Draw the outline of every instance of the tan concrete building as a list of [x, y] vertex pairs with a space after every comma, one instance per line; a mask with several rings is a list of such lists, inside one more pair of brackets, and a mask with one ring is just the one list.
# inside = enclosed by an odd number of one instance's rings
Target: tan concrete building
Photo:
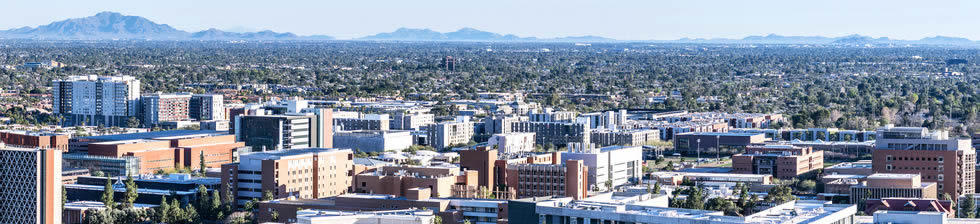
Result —
[[411, 166], [385, 166], [371, 171], [367, 171], [355, 176], [353, 190], [359, 193], [388, 194], [398, 196], [406, 196], [412, 188], [426, 188], [430, 189], [431, 197], [451, 197], [453, 187], [458, 185], [469, 186], [478, 186], [478, 171], [461, 171], [459, 167], [433, 167]]
[[[233, 196], [240, 205], [255, 198], [260, 199], [264, 192], [270, 192], [274, 198], [294, 197], [300, 199], [319, 198], [339, 195], [347, 192], [352, 183], [353, 159], [353, 152], [348, 149], [319, 148], [298, 149], [250, 153], [241, 156], [240, 163], [222, 164], [222, 186], [229, 186], [234, 189]], [[222, 187], [222, 194], [227, 194], [228, 188]]]
[[733, 156], [733, 172], [737, 173], [756, 174], [769, 174], [781, 179], [790, 179], [802, 174], [818, 169], [823, 168], [823, 151], [813, 151], [812, 148], [787, 145], [751, 145], [746, 148], [746, 153]]
[[922, 182], [920, 174], [888, 174], [878, 173], [867, 177], [866, 181], [858, 185], [852, 186], [850, 190], [850, 199], [852, 203], [856, 203], [861, 211], [865, 205], [864, 201], [876, 199], [889, 198], [895, 197], [900, 198], [929, 198], [933, 199], [937, 198], [937, 186], [935, 182]]

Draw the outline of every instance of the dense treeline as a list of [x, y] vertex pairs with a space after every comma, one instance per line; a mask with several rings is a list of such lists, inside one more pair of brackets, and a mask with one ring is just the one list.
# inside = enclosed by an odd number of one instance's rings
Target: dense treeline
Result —
[[[977, 130], [978, 92], [979, 49], [907, 46], [868, 48], [827, 46], [612, 43], [580, 46], [569, 43], [452, 43], [358, 42], [344, 41], [322, 42], [190, 42], [146, 41], [86, 42], [28, 42], [0, 41], [0, 64], [11, 65], [48, 59], [70, 64], [65, 68], [35, 71], [0, 69], [0, 83], [7, 89], [43, 92], [51, 79], [77, 74], [129, 74], [143, 79], [144, 91], [207, 91], [193, 88], [188, 84], [271, 84], [303, 88], [306, 92], [278, 93], [317, 97], [408, 96], [412, 93], [436, 93], [419, 99], [440, 100], [474, 98], [476, 93], [485, 91], [538, 93], [547, 97], [531, 98], [546, 104], [581, 111], [620, 108], [686, 109], [695, 111], [772, 112], [787, 114], [791, 121], [782, 125], [796, 127], [836, 127], [854, 129], [868, 129], [887, 123], [949, 129], [960, 135]], [[616, 95], [615, 100], [584, 100], [566, 97], [562, 94], [593, 94]], [[455, 71], [447, 71], [440, 63], [446, 55], [459, 59]], [[669, 95], [675, 91], [681, 95], [656, 104], [650, 101], [651, 97]], [[962, 76], [943, 77], [933, 76], [947, 70], [961, 72]], [[945, 59], [965, 58], [968, 64], [946, 65]], [[248, 93], [268, 95], [277, 93]]]

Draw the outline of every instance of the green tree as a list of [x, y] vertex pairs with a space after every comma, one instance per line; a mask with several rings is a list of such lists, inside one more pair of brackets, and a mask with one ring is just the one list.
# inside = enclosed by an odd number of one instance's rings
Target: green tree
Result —
[[976, 204], [976, 202], [973, 196], [973, 194], [967, 194], [962, 202], [960, 210], [957, 212], [959, 217], [962, 218], [976, 218], [977, 209]]
[[67, 193], [66, 189], [64, 185], [62, 185], [62, 201], [61, 203], [62, 207], [62, 211], [64, 211], [65, 205], [67, 201]]
[[267, 190], [263, 194], [261, 201], [269, 201], [274, 200], [274, 196], [273, 196], [272, 192]]
[[181, 223], [190, 224], [197, 223], [201, 223], [199, 214], [198, 213], [194, 206], [188, 205], [184, 207], [184, 210]]
[[126, 196], [124, 203], [124, 208], [132, 208], [134, 203], [136, 200], [138, 196], [138, 191], [137, 193], [138, 188], [137, 185], [131, 175], [127, 175], [127, 179], [125, 183], [126, 189], [125, 197]]
[[200, 170], [199, 175], [202, 177], [206, 175], [206, 172], [207, 166], [205, 162], [205, 160], [204, 151], [201, 151], [199, 161], [200, 159], [200, 165], [199, 163]]
[[721, 197], [716, 197], [709, 200], [708, 201], [705, 206], [707, 210], [722, 211], [727, 215], [736, 216], [741, 216], [739, 209], [735, 203], [731, 200], [727, 200]]
[[683, 208], [685, 203], [686, 203], [684, 199], [680, 199], [680, 189], [676, 189], [672, 191], [672, 195], [669, 199], [669, 207], [674, 208]]
[[210, 203], [207, 209], [208, 210], [209, 210], [210, 215], [209, 219], [214, 220], [220, 220], [224, 218], [224, 213], [222, 208], [222, 204], [220, 200], [219, 193], [217, 190], [211, 192], [211, 198], [209, 201]]
[[705, 200], [706, 194], [705, 196], [702, 187], [691, 187], [687, 198], [685, 202], [684, 207], [690, 209], [704, 209], [705, 204]]
[[765, 196], [764, 201], [772, 203], [782, 203], [790, 201], [796, 200], [796, 197], [792, 193], [792, 189], [785, 185], [780, 185], [774, 187], [769, 190], [767, 195]]
[[156, 222], [161, 223], [168, 223], [172, 222], [171, 216], [168, 215], [171, 214], [171, 209], [167, 199], [166, 196], [162, 196], [161, 203], [159, 207], [158, 208], [158, 220], [156, 220]]
[[114, 195], [114, 189], [111, 182], [111, 178], [106, 178], [106, 182], [104, 187], [104, 191], [101, 197], [101, 200], [106, 207], [106, 208], [111, 210], [111, 209], [115, 208]]
[[113, 210], [109, 209], [97, 211], [85, 217], [84, 223], [89, 224], [112, 224], [116, 223], [115, 217], [112, 213]]
[[197, 202], [195, 208], [202, 217], [206, 219], [210, 219], [212, 210], [210, 209], [211, 203], [212, 205], [211, 198], [206, 187], [203, 185], [199, 185], [197, 191]]
[[808, 180], [799, 181], [798, 188], [800, 191], [811, 192], [816, 189], [816, 182], [813, 180]]
[[657, 184], [656, 182], [652, 190], [653, 195], [654, 194], [660, 194], [660, 193], [662, 189], [662, 187], [658, 181]]
[[140, 121], [135, 117], [129, 117], [129, 119], [127, 121], [127, 127], [132, 128], [137, 128], [139, 125]]
[[430, 224], [443, 224], [442, 218], [440, 216], [436, 215], [435, 215], [431, 221]]
[[259, 200], [254, 198], [250, 201], [246, 202], [244, 206], [243, 205], [243, 210], [248, 211], [250, 212], [256, 210], [259, 202]]
[[167, 219], [171, 222], [166, 222], [169, 223], [181, 223], [186, 219], [184, 211], [185, 208], [181, 208], [180, 203], [174, 198], [175, 199], [171, 199], [169, 206], [168, 213], [161, 215], [169, 216]]

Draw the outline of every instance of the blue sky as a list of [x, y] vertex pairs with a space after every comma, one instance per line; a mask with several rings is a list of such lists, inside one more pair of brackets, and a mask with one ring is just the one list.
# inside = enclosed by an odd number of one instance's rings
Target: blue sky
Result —
[[240, 31], [269, 29], [279, 32], [291, 32], [302, 35], [323, 34], [345, 39], [392, 31], [400, 27], [427, 28], [444, 32], [470, 27], [493, 32], [525, 36], [548, 37], [596, 35], [626, 40], [675, 39], [684, 37], [701, 38], [740, 38], [745, 36], [766, 34], [843, 36], [853, 34], [902, 39], [917, 39], [938, 35], [964, 37], [980, 41], [980, 1], [918, 0], [833, 0], [815, 1], [779, 0], [609, 0], [602, 1], [566, 0], [505, 0], [483, 1], [457, 0], [353, 0], [349, 1], [241, 0], [178, 0], [156, 1], [132, 0], [10, 0], [0, 4], [0, 29], [42, 25], [53, 21], [88, 16], [105, 10], [140, 16], [184, 30], [195, 31], [211, 28]]

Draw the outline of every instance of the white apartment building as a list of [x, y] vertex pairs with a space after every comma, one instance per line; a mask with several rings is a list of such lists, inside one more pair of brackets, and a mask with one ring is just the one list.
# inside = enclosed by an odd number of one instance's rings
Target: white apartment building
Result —
[[136, 116], [139, 110], [140, 92], [140, 81], [131, 76], [100, 77], [95, 75], [87, 75], [83, 76], [72, 76], [66, 79], [52, 81], [53, 114], [64, 117], [63, 125], [69, 126], [80, 125], [93, 125], [102, 124], [108, 126], [125, 126], [128, 118]]
[[409, 111], [400, 111], [395, 113], [392, 119], [390, 124], [392, 129], [399, 130], [419, 130], [420, 128], [434, 123], [435, 118], [434, 114]]
[[612, 187], [622, 186], [642, 181], [643, 171], [642, 172], [643, 157], [642, 146], [613, 146], [598, 148], [574, 144], [569, 147], [568, 152], [562, 152], [561, 157], [562, 161], [573, 160], [582, 160], [589, 169], [588, 173], [589, 185], [591, 189], [607, 189], [606, 183], [610, 180]]
[[453, 121], [445, 122], [429, 125], [427, 128], [427, 132], [429, 141], [429, 145], [439, 150], [447, 149], [453, 145], [466, 144], [472, 140], [474, 136], [474, 124], [470, 122], [469, 117], [458, 117]]
[[509, 153], [530, 152], [534, 150], [535, 142], [535, 133], [529, 132], [510, 132], [512, 133], [500, 134], [495, 134], [488, 140], [488, 147], [498, 150], [501, 153]]
[[189, 116], [191, 119], [203, 121], [212, 120], [228, 120], [225, 115], [223, 100], [223, 95], [219, 94], [195, 94], [190, 98], [189, 109]]

